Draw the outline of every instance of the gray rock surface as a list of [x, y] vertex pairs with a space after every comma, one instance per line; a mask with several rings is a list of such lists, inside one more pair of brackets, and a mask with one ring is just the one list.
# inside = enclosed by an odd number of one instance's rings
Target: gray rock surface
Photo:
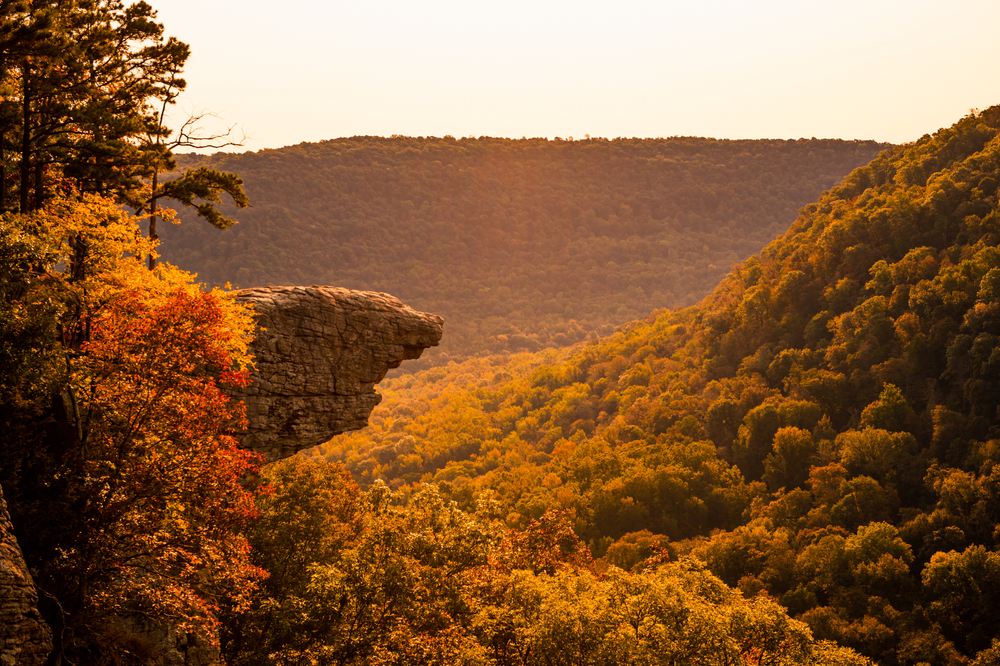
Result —
[[[222, 666], [219, 648], [206, 638], [182, 631], [176, 626], [157, 621], [141, 616], [132, 616], [119, 619], [118, 630], [138, 640], [143, 657], [144, 666]], [[134, 654], [140, 651], [135, 650], [136, 643], [133, 643]]]
[[440, 343], [443, 319], [438, 316], [417, 312], [388, 294], [355, 291], [325, 286], [304, 287], [264, 287], [239, 291], [237, 300], [254, 307], [258, 329], [252, 348], [256, 367], [250, 387], [230, 393], [246, 402], [248, 429], [239, 435], [242, 446], [260, 452], [269, 460], [277, 460], [329, 440], [334, 435], [364, 427], [372, 410], [382, 399], [373, 389], [390, 368], [398, 367], [403, 360], [418, 358], [424, 349]]
[[50, 630], [41, 618], [37, 610], [37, 593], [19, 547], [13, 535], [7, 506], [0, 488], [0, 666], [27, 666], [43, 664], [52, 647]]

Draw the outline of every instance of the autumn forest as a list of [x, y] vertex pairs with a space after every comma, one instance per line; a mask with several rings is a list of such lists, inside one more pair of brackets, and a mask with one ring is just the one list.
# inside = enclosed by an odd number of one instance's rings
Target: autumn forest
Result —
[[417, 309], [445, 316], [448, 331], [440, 349], [428, 353], [415, 367], [504, 351], [535, 351], [595, 338], [659, 308], [694, 305], [737, 263], [753, 254], [786, 228], [798, 210], [887, 147], [874, 142], [821, 140], [773, 141], [720, 141], [700, 138], [568, 140], [467, 138], [356, 137], [252, 153], [179, 157], [180, 165], [239, 173], [253, 205], [245, 211], [222, 208], [241, 222], [223, 235], [206, 225], [184, 224], [163, 229], [163, 256], [210, 284], [244, 287], [266, 284], [326, 284], [391, 293]]
[[[164, 122], [184, 89], [189, 47], [168, 34], [146, 2], [0, 0], [0, 523], [6, 554], [16, 541], [34, 598], [27, 623], [0, 627], [2, 663], [130, 665], [185, 663], [244, 665], [696, 665], [994, 666], [1000, 658], [1000, 105], [971, 113], [906, 145], [820, 139], [353, 137], [254, 152], [202, 154], [190, 150], [229, 139]], [[238, 445], [246, 410], [231, 392], [251, 382], [254, 314], [234, 299], [235, 289], [265, 285], [321, 284], [385, 292], [446, 319], [441, 347], [391, 372], [367, 427], [274, 463]], [[29, 624], [47, 630], [52, 640], [18, 638]], [[17, 568], [0, 559], [0, 593]]]

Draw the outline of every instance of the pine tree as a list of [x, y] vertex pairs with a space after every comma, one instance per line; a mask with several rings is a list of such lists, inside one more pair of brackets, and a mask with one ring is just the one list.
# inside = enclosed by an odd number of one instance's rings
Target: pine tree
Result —
[[[0, 0], [0, 84], [5, 100], [0, 108], [0, 191], [0, 209], [27, 212], [41, 209], [47, 196], [58, 189], [109, 196], [141, 213], [156, 214], [160, 200], [169, 199], [197, 208], [198, 214], [220, 229], [234, 224], [215, 209], [222, 192], [230, 195], [238, 207], [249, 205], [237, 175], [202, 168], [190, 170], [174, 181], [160, 182], [162, 174], [176, 168], [172, 152], [174, 148], [218, 145], [219, 136], [197, 137], [187, 122], [175, 136], [166, 125], [166, 110], [187, 86], [181, 75], [190, 53], [188, 45], [166, 35], [153, 7], [142, 1], [127, 6], [120, 0]], [[16, 204], [7, 193], [7, 174], [18, 173]]]

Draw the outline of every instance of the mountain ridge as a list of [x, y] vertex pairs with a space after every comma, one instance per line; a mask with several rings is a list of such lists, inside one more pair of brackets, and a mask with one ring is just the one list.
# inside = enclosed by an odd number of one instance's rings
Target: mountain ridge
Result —
[[563, 141], [389, 137], [356, 137], [239, 155], [181, 156], [181, 167], [206, 166], [241, 173], [254, 208], [223, 211], [242, 222], [222, 233], [196, 222], [164, 229], [163, 257], [213, 283], [230, 282], [242, 287], [270, 284], [326, 284], [391, 293], [421, 310], [440, 313], [450, 324], [439, 354], [414, 366], [503, 350], [515, 351], [567, 345], [600, 334], [658, 308], [693, 304], [712, 288], [731, 266], [759, 249], [794, 218], [796, 211], [888, 145], [830, 140], [735, 141], [686, 138]]

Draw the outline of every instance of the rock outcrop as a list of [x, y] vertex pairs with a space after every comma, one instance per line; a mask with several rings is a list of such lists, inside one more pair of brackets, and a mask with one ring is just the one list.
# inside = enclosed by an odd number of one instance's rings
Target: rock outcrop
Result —
[[306, 287], [264, 287], [240, 291], [236, 300], [254, 307], [258, 329], [252, 347], [256, 365], [251, 386], [232, 394], [246, 403], [248, 427], [240, 436], [241, 445], [260, 452], [269, 460], [277, 460], [329, 440], [334, 435], [364, 427], [373, 408], [381, 401], [373, 386], [404, 360], [418, 358], [424, 349], [438, 344], [442, 335], [442, 318], [415, 311], [388, 294], [355, 291], [325, 286]]
[[52, 648], [50, 631], [41, 618], [37, 609], [37, 593], [19, 547], [14, 537], [6, 503], [0, 487], [0, 666], [30, 666], [43, 664]]

